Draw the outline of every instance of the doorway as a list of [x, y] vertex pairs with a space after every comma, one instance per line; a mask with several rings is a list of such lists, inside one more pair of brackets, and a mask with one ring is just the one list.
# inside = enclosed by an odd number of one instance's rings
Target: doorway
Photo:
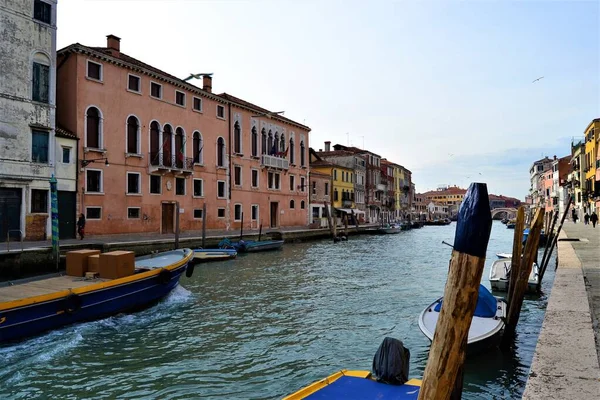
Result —
[[271, 202], [270, 205], [270, 227], [273, 228], [277, 228], [278, 226], [278, 202]]
[[58, 204], [59, 226], [59, 239], [71, 239], [75, 238], [76, 226], [76, 192], [62, 191], [58, 191], [57, 196]]
[[172, 203], [162, 203], [162, 226], [161, 233], [166, 234], [170, 233], [174, 233], [174, 219], [175, 205]]
[[17, 231], [21, 229], [21, 223], [20, 219], [21, 215], [21, 196], [22, 190], [19, 188], [14, 189], [10, 188], [0, 188], [0, 242], [6, 241], [8, 233], [10, 232], [11, 238], [19, 240], [20, 237]]

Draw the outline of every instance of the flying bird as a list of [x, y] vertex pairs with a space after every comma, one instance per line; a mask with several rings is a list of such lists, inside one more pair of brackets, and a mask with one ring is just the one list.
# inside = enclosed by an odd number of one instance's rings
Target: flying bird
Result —
[[532, 83], [534, 83], [544, 78], [544, 76], [542, 76], [532, 81]]

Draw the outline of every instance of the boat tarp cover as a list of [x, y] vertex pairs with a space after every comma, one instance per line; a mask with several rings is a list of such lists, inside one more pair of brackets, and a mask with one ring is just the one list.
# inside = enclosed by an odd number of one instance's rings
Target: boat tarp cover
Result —
[[380, 383], [370, 379], [348, 376], [343, 376], [317, 391], [304, 398], [307, 399], [344, 399], [348, 400], [355, 399], [367, 400], [371, 399], [384, 400], [391, 400], [418, 399], [419, 387], [411, 385], [391, 385]]
[[[475, 311], [474, 316], [484, 318], [491, 318], [496, 315], [497, 307], [497, 300], [486, 287], [480, 284], [476, 308]], [[440, 302], [435, 306], [434, 311], [439, 312], [441, 309], [442, 302]]]
[[373, 360], [372, 369], [377, 381], [394, 385], [401, 385], [408, 381], [410, 356], [410, 351], [404, 347], [402, 341], [389, 337], [385, 337], [375, 354]]

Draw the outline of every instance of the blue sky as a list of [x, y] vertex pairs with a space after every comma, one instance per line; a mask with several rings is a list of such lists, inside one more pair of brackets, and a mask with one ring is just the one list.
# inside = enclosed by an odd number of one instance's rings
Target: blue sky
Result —
[[121, 51], [184, 79], [191, 72], [213, 72], [213, 91], [227, 92], [274, 111], [285, 110], [286, 116], [312, 127], [310, 146], [318, 150], [327, 141], [364, 147], [410, 169], [419, 192], [432, 189], [443, 183], [467, 186], [472, 181], [486, 182], [490, 192], [523, 198], [528, 190], [528, 166], [543, 155], [568, 155], [572, 136], [581, 136], [589, 121], [600, 116], [600, 2], [546, 1], [512, 2], [474, 1], [470, 2], [406, 1], [122, 1], [60, 0], [58, 4], [58, 48], [77, 42], [103, 47], [107, 33], [121, 37]]

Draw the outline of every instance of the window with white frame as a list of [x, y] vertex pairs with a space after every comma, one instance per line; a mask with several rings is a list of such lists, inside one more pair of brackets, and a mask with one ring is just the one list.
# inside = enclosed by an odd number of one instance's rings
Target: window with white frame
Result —
[[150, 178], [150, 193], [153, 194], [161, 194], [161, 179], [162, 177], [158, 175], [151, 175]]
[[301, 192], [305, 192], [306, 187], [305, 182], [305, 177], [300, 177], [300, 185], [301, 189], [300, 187]]
[[140, 208], [138, 207], [128, 207], [127, 210], [127, 218], [130, 219], [140, 219]]
[[89, 220], [100, 220], [102, 217], [102, 208], [100, 207], [86, 207], [86, 219]]
[[162, 85], [155, 82], [151, 82], [150, 85], [150, 96], [158, 99], [162, 99]]
[[217, 117], [221, 119], [225, 119], [225, 107], [221, 105], [217, 105]]
[[225, 142], [223, 138], [219, 137], [217, 140], [217, 167], [224, 167], [225, 165], [225, 160], [226, 156], [225, 151]]
[[217, 181], [217, 197], [220, 198], [225, 198], [226, 196], [226, 182], [224, 181]]
[[217, 218], [225, 218], [225, 208], [217, 208]]
[[193, 159], [195, 164], [199, 164], [202, 165], [203, 163], [203, 139], [201, 134], [198, 130], [193, 133]]
[[272, 172], [268, 172], [268, 188], [270, 189], [279, 190], [280, 188], [280, 174], [278, 173]]
[[50, 75], [50, 61], [46, 55], [41, 53], [36, 53], [32, 71], [32, 100], [37, 102], [48, 103], [49, 101]]
[[128, 90], [133, 92], [140, 93], [141, 93], [141, 78], [138, 76], [130, 74], [128, 74]]
[[251, 172], [251, 184], [253, 188], [258, 188], [259, 186], [259, 171], [256, 169], [252, 169]]
[[132, 154], [140, 154], [140, 125], [139, 120], [133, 115], [128, 117], [127, 122], [127, 153]]
[[257, 221], [259, 216], [259, 206], [260, 205], [255, 204], [251, 205], [251, 220], [253, 221]]
[[193, 182], [194, 187], [193, 188], [193, 196], [196, 197], [203, 197], [203, 179], [194, 179]]
[[195, 111], [202, 112], [202, 99], [197, 97], [193, 97], [193, 110]]
[[239, 165], [235, 165], [234, 168], [234, 185], [238, 186], [242, 186], [242, 167]]
[[97, 107], [91, 106], [86, 110], [86, 121], [85, 125], [86, 133], [86, 140], [85, 147], [97, 149], [101, 149], [103, 145], [103, 128], [102, 115], [100, 110]]
[[193, 218], [196, 219], [202, 219], [203, 217], [203, 209], [194, 209], [193, 212]]
[[141, 192], [141, 174], [136, 172], [127, 172], [127, 194], [140, 194]]
[[300, 208], [303, 209], [305, 209], [305, 202], [303, 199], [300, 204]]
[[33, 18], [37, 21], [39, 21], [47, 24], [51, 24], [52, 14], [52, 8], [50, 4], [41, 0], [34, 0], [34, 13]]
[[314, 180], [312, 183], [312, 194], [315, 195], [317, 194], [316, 182]]
[[69, 164], [71, 161], [71, 147], [62, 146], [62, 163], [67, 164]]
[[296, 190], [295, 185], [295, 176], [293, 175], [289, 175], [289, 189], [290, 191], [294, 191]]
[[292, 199], [291, 198], [289, 208], [291, 209], [295, 209], [295, 201]]
[[88, 79], [99, 81], [103, 81], [103, 65], [99, 63], [89, 60], [87, 60], [87, 71], [86, 75]]
[[103, 193], [103, 171], [101, 170], [86, 169], [86, 193]]
[[186, 179], [184, 178], [175, 178], [175, 183], [176, 195], [185, 195], [186, 190], [185, 189], [185, 183]]
[[241, 221], [243, 212], [242, 209], [242, 204], [235, 204], [234, 207], [234, 221]]
[[234, 153], [238, 154], [242, 154], [242, 137], [241, 128], [239, 122], [236, 121], [234, 125]]
[[175, 102], [176, 104], [181, 106], [185, 106], [185, 102], [186, 98], [185, 93], [180, 91], [175, 91]]
[[44, 190], [32, 189], [31, 192], [31, 213], [48, 213], [48, 190]]
[[31, 158], [32, 162], [45, 164], [49, 162], [49, 132], [34, 129], [32, 132], [32, 156]]

